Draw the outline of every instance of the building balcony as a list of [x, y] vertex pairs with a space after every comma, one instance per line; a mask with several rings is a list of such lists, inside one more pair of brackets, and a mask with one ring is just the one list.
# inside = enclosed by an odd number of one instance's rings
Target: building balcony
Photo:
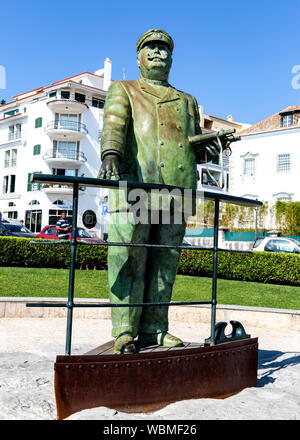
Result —
[[79, 114], [84, 112], [88, 107], [85, 103], [73, 100], [67, 99], [53, 99], [55, 100], [48, 101], [47, 104], [48, 106], [53, 112], [58, 113], [70, 113], [75, 114], [73, 113]]
[[0, 136], [0, 145], [9, 144], [9, 145], [13, 145], [19, 143], [20, 143], [24, 144], [26, 138], [26, 134], [22, 131], [15, 131]]
[[[46, 194], [66, 195], [73, 195], [73, 187], [72, 185], [62, 184], [44, 184], [42, 188], [43, 192]], [[85, 187], [79, 187], [79, 195], [82, 195], [85, 190]]]
[[76, 121], [61, 120], [57, 121], [52, 121], [47, 124], [45, 128], [45, 132], [53, 139], [60, 140], [73, 140], [75, 141], [80, 140], [86, 136], [88, 132], [85, 124]]
[[87, 161], [86, 156], [81, 152], [66, 150], [62, 149], [58, 150], [52, 149], [54, 150], [47, 150], [43, 157], [44, 161], [53, 166], [57, 167], [62, 166], [62, 168], [68, 167], [69, 165], [78, 167]]

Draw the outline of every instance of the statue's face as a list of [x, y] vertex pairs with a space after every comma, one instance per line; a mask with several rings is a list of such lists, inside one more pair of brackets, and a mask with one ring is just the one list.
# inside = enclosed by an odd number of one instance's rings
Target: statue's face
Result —
[[169, 72], [171, 67], [172, 61], [171, 53], [167, 45], [159, 42], [149, 42], [141, 49], [138, 55], [137, 63], [139, 68], [140, 68], [141, 76], [150, 79], [165, 81], [168, 79]]

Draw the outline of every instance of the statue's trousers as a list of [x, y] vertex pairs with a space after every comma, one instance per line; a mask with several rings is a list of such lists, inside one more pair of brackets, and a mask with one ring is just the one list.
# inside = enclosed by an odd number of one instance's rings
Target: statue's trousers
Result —
[[[109, 246], [108, 253], [108, 273], [110, 293], [110, 300], [112, 304], [152, 302], [169, 302], [171, 298], [173, 285], [175, 280], [179, 260], [180, 250], [174, 249], [119, 246]], [[182, 245], [186, 224], [183, 220], [177, 225], [178, 218], [171, 214], [169, 224], [162, 224], [162, 216], [160, 211], [159, 224], [150, 224], [150, 218], [148, 224], [135, 223], [127, 212], [116, 212], [110, 214], [110, 220], [108, 236], [110, 242], [162, 244], [175, 245]], [[111, 307], [112, 317], [112, 334], [115, 338], [130, 331], [135, 338], [139, 333], [154, 333], [168, 331], [168, 306], [150, 306], [148, 307]]]

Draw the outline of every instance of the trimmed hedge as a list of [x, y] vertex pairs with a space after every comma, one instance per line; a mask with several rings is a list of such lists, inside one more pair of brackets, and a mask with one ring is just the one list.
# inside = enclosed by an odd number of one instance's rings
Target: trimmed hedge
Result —
[[[31, 244], [30, 241], [41, 241], [37, 239], [30, 240], [26, 238], [6, 237], [0, 237], [0, 265], [14, 265], [24, 267], [38, 267], [61, 268], [68, 268], [70, 265], [70, 246], [68, 243], [64, 244]], [[100, 269], [107, 269], [107, 246], [91, 246], [78, 244], [76, 248], [76, 268], [86, 267]]]
[[[226, 279], [290, 285], [300, 286], [300, 255], [296, 254], [257, 252], [250, 254], [218, 251], [218, 277]], [[183, 250], [181, 254], [178, 272], [185, 275], [198, 276], [212, 276], [213, 266], [213, 255], [212, 251]]]
[[[219, 251], [218, 256], [218, 277], [226, 279], [300, 286], [300, 256], [296, 254], [290, 254], [259, 252], [251, 254], [225, 252]], [[70, 244], [51, 245], [31, 244], [29, 239], [9, 237], [0, 237], [0, 265], [14, 265], [26, 267], [39, 267], [68, 268], [70, 264]], [[213, 255], [212, 251], [183, 250], [180, 259], [178, 273], [193, 276], [211, 276], [213, 267]], [[107, 269], [107, 246], [92, 246], [78, 244], [76, 254], [76, 268]]]

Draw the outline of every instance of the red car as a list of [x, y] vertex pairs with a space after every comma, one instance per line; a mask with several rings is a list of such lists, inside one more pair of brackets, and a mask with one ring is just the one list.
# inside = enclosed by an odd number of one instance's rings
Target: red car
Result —
[[[50, 240], [58, 239], [56, 226], [54, 225], [48, 225], [44, 227], [40, 233], [36, 235], [36, 238], [47, 239], [52, 239]], [[77, 241], [98, 243], [104, 241], [101, 239], [96, 237], [92, 237], [85, 229], [81, 227], [77, 227]], [[71, 239], [71, 233], [69, 233], [69, 239]]]

